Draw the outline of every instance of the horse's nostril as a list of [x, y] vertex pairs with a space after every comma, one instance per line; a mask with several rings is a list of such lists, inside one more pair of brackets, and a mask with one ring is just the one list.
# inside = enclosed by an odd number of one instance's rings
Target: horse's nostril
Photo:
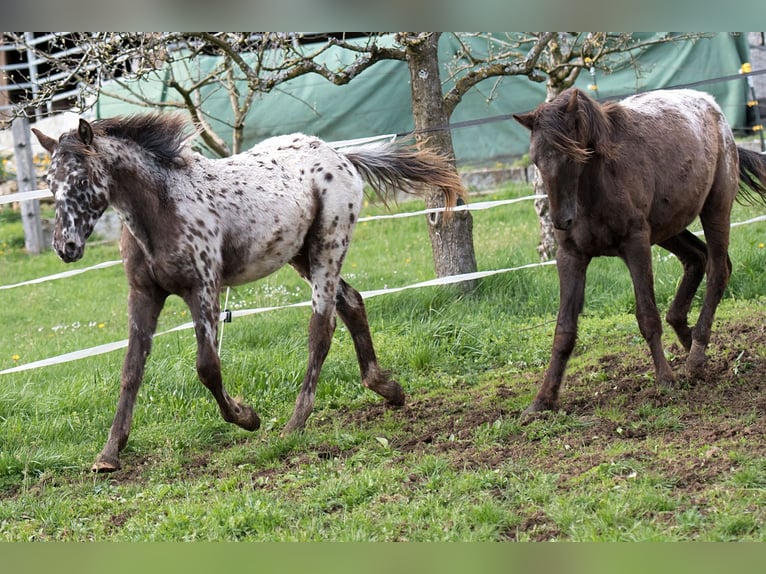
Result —
[[76, 260], [80, 258], [82, 254], [82, 251], [76, 242], [71, 241], [65, 243], [61, 248], [57, 248], [60, 257], [66, 262], [71, 262]]
[[573, 218], [566, 218], [566, 219], [554, 221], [554, 227], [560, 230], [566, 231], [571, 228], [573, 222]]

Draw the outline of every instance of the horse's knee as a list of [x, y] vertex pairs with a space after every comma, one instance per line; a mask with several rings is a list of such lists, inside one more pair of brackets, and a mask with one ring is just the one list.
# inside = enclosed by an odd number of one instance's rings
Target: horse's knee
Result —
[[662, 336], [662, 324], [659, 317], [659, 313], [637, 313], [636, 316], [640, 331], [643, 337], [648, 341], [658, 336]]
[[554, 353], [558, 353], [568, 357], [573, 351], [576, 343], [577, 335], [577, 331], [561, 330], [557, 329], [554, 336], [553, 349]]

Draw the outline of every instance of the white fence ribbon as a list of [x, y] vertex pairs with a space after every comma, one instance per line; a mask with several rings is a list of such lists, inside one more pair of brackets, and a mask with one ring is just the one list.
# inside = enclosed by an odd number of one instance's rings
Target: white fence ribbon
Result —
[[0, 285], [0, 290], [15, 288], [23, 286], [31, 285], [58, 279], [70, 277], [96, 269], [100, 269], [122, 264], [122, 260], [113, 260], [104, 262], [88, 267], [77, 269], [67, 271], [34, 279], [29, 280], [13, 284], [5, 285]]
[[41, 190], [36, 190], [21, 192], [5, 195], [0, 195], [0, 205], [39, 199], [52, 197], [52, 193], [47, 189], [39, 189]]
[[[493, 208], [499, 206], [513, 204], [519, 202], [545, 197], [545, 195], [534, 194], [517, 198], [473, 203], [455, 206], [452, 210], [456, 212], [465, 211], [479, 211]], [[396, 213], [373, 216], [362, 217], [357, 221], [361, 222], [390, 219], [396, 219], [445, 212], [447, 208], [430, 208], [417, 211]]]
[[[15, 288], [73, 276], [88, 271], [113, 266], [121, 263], [121, 261], [108, 261], [85, 268], [63, 272], [18, 283], [7, 285], [0, 285], [0, 290]], [[546, 196], [540, 195], [530, 195], [511, 199], [473, 203], [454, 207], [454, 211], [463, 211], [467, 210], [478, 211], [538, 198]], [[390, 219], [396, 219], [430, 214], [445, 211], [445, 208], [430, 208], [424, 210], [364, 217], [357, 221], [362, 222]]]
[[[556, 260], [536, 263], [509, 268], [495, 270], [483, 271], [437, 278], [405, 286], [366, 291], [361, 294], [365, 300], [379, 295], [395, 293], [407, 290], [442, 285], [452, 284], [503, 273], [544, 266], [554, 265]], [[68, 353], [53, 357], [20, 365], [0, 371], [0, 375], [20, 372], [73, 361], [103, 354], [119, 349], [127, 347], [129, 340], [122, 340]], [[232, 317], [242, 317], [282, 309], [312, 306], [310, 301], [303, 301], [293, 304], [232, 311]], [[191, 329], [195, 326], [192, 322], [188, 322], [156, 334], [155, 337], [179, 331]], [[220, 319], [222, 320], [226, 314], [222, 313]]]

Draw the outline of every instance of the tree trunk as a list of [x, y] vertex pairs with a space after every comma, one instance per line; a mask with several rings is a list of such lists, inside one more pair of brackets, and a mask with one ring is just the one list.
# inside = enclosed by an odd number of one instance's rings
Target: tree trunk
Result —
[[534, 206], [539, 219], [540, 229], [540, 238], [537, 250], [539, 256], [542, 261], [548, 261], [555, 258], [557, 250], [557, 243], [554, 234], [554, 229], [551, 218], [548, 198], [540, 176], [536, 166], [531, 166], [533, 177], [533, 190], [535, 194], [545, 196], [534, 199]]
[[[424, 36], [419, 36], [406, 44], [411, 81], [413, 116], [418, 141], [427, 141], [430, 147], [443, 154], [454, 157], [452, 139], [449, 129], [442, 129], [450, 123], [445, 108], [439, 72], [438, 49], [439, 33], [430, 33]], [[440, 277], [475, 272], [477, 268], [472, 235], [473, 221], [469, 211], [459, 211], [445, 218], [443, 213], [429, 214], [427, 219], [436, 275]], [[443, 192], [436, 188], [429, 188], [425, 197], [426, 208], [444, 208]], [[466, 292], [475, 287], [475, 280], [459, 283]]]

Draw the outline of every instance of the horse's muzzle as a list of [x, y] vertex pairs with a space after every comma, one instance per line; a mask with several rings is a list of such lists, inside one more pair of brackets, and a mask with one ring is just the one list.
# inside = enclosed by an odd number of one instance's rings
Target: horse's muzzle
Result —
[[82, 258], [84, 251], [84, 246], [78, 244], [70, 241], [65, 243], [63, 247], [55, 246], [57, 254], [65, 263], [69, 263], [77, 261]]

